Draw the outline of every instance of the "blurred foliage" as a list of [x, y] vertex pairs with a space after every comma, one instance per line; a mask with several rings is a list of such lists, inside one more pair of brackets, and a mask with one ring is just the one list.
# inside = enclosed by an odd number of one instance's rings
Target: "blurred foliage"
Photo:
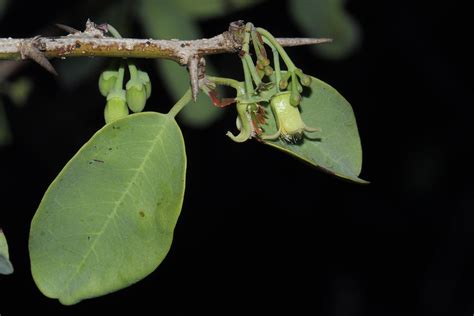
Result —
[[193, 18], [211, 18], [220, 16], [225, 15], [234, 11], [248, 7], [256, 4], [263, 1], [261, 0], [202, 0], [198, 2], [199, 6], [195, 0], [176, 0], [169, 2], [174, 4], [177, 9], [187, 15]]
[[[4, 105], [3, 104], [0, 99], [0, 146], [7, 144], [11, 141], [11, 134], [7, 119], [5, 113]], [[8, 1], [6, 0], [0, 0], [0, 18], [2, 18], [4, 11]]]
[[[61, 77], [60, 83], [62, 87], [72, 90], [76, 88], [80, 83], [92, 74], [98, 71], [100, 67], [104, 64], [104, 58], [70, 58], [54, 64]], [[109, 23], [115, 27], [121, 32], [123, 36], [132, 36], [130, 33], [129, 8], [130, 4], [128, 0], [123, 0], [119, 1], [115, 1], [104, 11], [99, 13], [92, 19], [100, 23], [105, 22]]]
[[4, 90], [5, 94], [9, 96], [15, 106], [21, 107], [25, 105], [31, 92], [33, 88], [33, 83], [29, 78], [21, 77], [14, 81], [6, 83]]
[[6, 5], [7, 7], [8, 1], [6, 0], [0, 0], [0, 17], [1, 19], [5, 11]]
[[[33, 88], [33, 84], [29, 78], [21, 77], [12, 82], [0, 83], [0, 96], [4, 95], [8, 96], [14, 105], [20, 107], [25, 105], [30, 94]], [[10, 129], [9, 123], [6, 115], [5, 108], [4, 104], [0, 101], [0, 146], [4, 145], [8, 145], [12, 140], [12, 135]]]
[[6, 145], [10, 143], [12, 139], [12, 137], [9, 124], [6, 116], [5, 109], [3, 104], [0, 99], [0, 146]]
[[349, 15], [344, 8], [345, 0], [294, 0], [289, 1], [292, 15], [307, 36], [312, 37], [327, 37], [335, 39], [330, 45], [318, 45], [313, 47], [317, 53], [326, 58], [334, 59], [338, 59], [346, 57], [352, 53], [357, 47], [360, 41], [360, 29], [358, 25]]
[[13, 267], [9, 259], [9, 256], [8, 245], [2, 229], [0, 229], [0, 274], [4, 274], [5, 275], [13, 273]]
[[[203, 37], [193, 16], [178, 8], [187, 7], [184, 3], [189, 1], [180, 1], [180, 5], [170, 1], [159, 3], [152, 0], [141, 0], [139, 8], [139, 14], [140, 20], [145, 30], [149, 36], [153, 38], [168, 39], [176, 38], [183, 39], [195, 39]], [[184, 108], [179, 115], [179, 119], [184, 123], [190, 126], [197, 127], [205, 127], [211, 124], [219, 118], [224, 113], [212, 105], [207, 96], [200, 94], [197, 101], [189, 106]], [[174, 62], [156, 59], [158, 69], [174, 99], [178, 100], [189, 87], [189, 79], [187, 71], [182, 67]], [[214, 74], [217, 72], [209, 61], [206, 66], [206, 69], [209, 74]], [[217, 3], [221, 1], [205, 1], [208, 2]], [[214, 10], [214, 6], [210, 6], [210, 10]]]

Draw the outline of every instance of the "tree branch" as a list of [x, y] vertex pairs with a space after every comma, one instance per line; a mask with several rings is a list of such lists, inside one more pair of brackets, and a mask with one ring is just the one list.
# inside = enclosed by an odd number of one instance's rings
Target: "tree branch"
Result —
[[[241, 48], [242, 40], [241, 33], [243, 29], [237, 22], [231, 23], [228, 31], [209, 39], [185, 40], [161, 40], [124, 38], [118, 39], [104, 36], [103, 31], [88, 20], [85, 32], [75, 32], [66, 36], [58, 37], [37, 37], [20, 39], [0, 38], [0, 59], [24, 59], [31, 58], [25, 50], [29, 47], [33, 47], [43, 53], [45, 57], [50, 58], [81, 57], [92, 56], [134, 58], [164, 58], [173, 60], [182, 65], [188, 65], [191, 58], [201, 57], [207, 55], [238, 52]], [[328, 39], [302, 38], [280, 38], [278, 40], [282, 46], [295, 46], [317, 44], [332, 41]]]
[[[199, 90], [198, 83], [199, 73], [203, 71], [205, 63], [203, 57], [212, 54], [233, 53], [240, 52], [244, 36], [244, 25], [243, 21], [230, 22], [229, 29], [221, 34], [208, 39], [186, 40], [161, 40], [105, 37], [104, 33], [108, 31], [107, 24], [97, 25], [89, 19], [83, 32], [64, 25], [57, 26], [71, 34], [66, 36], [56, 37], [44, 37], [36, 36], [32, 38], [17, 39], [7, 38], [0, 38], [0, 59], [32, 59], [50, 72], [58, 75], [48, 60], [52, 58], [83, 57], [90, 56], [133, 58], [163, 58], [173, 60], [184, 66], [188, 66], [192, 90], [192, 96], [195, 101]], [[320, 38], [276, 38], [282, 46], [296, 46], [318, 44], [328, 42], [332, 39]]]

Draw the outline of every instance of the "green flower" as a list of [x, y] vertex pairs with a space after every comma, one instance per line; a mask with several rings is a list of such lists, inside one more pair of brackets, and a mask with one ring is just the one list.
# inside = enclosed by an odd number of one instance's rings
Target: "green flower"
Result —
[[130, 79], [126, 85], [126, 100], [129, 108], [134, 112], [140, 112], [144, 109], [146, 102], [147, 98], [147, 94], [145, 86], [140, 79]]
[[263, 135], [261, 139], [268, 140], [274, 140], [279, 137], [288, 142], [295, 142], [301, 140], [305, 132], [319, 132], [320, 128], [313, 128], [306, 126], [301, 117], [301, 114], [298, 106], [294, 106], [290, 104], [291, 92], [287, 91], [274, 95], [270, 102], [271, 108], [275, 118], [278, 131], [272, 135]]
[[103, 72], [102, 72], [99, 78], [98, 86], [99, 86], [100, 93], [105, 97], [106, 97], [113, 88], [117, 79], [118, 75], [118, 71], [112, 70], [107, 70]]
[[121, 89], [123, 90], [117, 91], [112, 90], [107, 97], [107, 102], [104, 111], [104, 116], [106, 124], [110, 123], [119, 119], [125, 117], [129, 114], [129, 111], [126, 103], [125, 90]]
[[150, 97], [152, 89], [151, 82], [148, 73], [140, 70], [138, 70], [138, 76], [140, 80], [141, 80], [145, 87], [147, 99]]

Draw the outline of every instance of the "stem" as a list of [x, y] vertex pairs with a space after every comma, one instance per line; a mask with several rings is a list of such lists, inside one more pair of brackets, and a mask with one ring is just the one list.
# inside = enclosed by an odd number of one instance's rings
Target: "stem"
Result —
[[121, 34], [118, 31], [118, 30], [111, 25], [109, 24], [107, 24], [107, 29], [110, 34], [115, 38], [120, 38], [118, 39], [122, 38]]
[[257, 72], [254, 64], [252, 59], [249, 54], [246, 53], [244, 57], [244, 59], [247, 64], [249, 71], [254, 82], [256, 86], [260, 85], [261, 84], [261, 80]]
[[219, 85], [223, 85], [231, 87], [238, 91], [242, 89], [241, 82], [238, 81], [234, 79], [221, 77], [210, 76], [206, 76], [208, 80], [209, 79], [212, 82]]
[[271, 42], [266, 38], [264, 38], [264, 43], [268, 45], [271, 49], [272, 50], [274, 67], [275, 79], [277, 90], [279, 93], [280, 91], [280, 87], [281, 76], [280, 57], [277, 50]]
[[185, 92], [185, 93], [173, 106], [168, 113], [168, 115], [174, 118], [192, 99], [192, 92], [190, 88]]
[[252, 23], [248, 22], [245, 26], [244, 32], [244, 37], [242, 45], [242, 51], [246, 53], [247, 55], [249, 52], [249, 47], [251, 32], [253, 25]]
[[252, 83], [252, 81], [249, 69], [247, 64], [244, 59], [241, 59], [243, 67], [245, 82], [245, 92], [246, 96], [250, 96], [254, 91]]
[[[173, 60], [182, 65], [187, 65], [189, 58], [196, 55], [203, 56], [237, 52], [243, 43], [235, 39], [229, 40], [229, 36], [221, 34], [209, 39], [183, 40], [161, 40], [128, 38], [96, 37], [84, 33], [79, 35], [57, 37], [51, 38], [47, 37], [15, 39], [11, 38], [0, 38], [0, 59], [6, 59], [17, 60], [28, 57], [24, 52], [30, 47], [40, 47], [42, 52], [47, 58], [74, 57], [91, 57], [95, 56], [106, 57], [137, 58], [164, 58]], [[283, 38], [278, 40], [284, 46], [290, 46], [305, 45], [321, 43], [318, 39]]]
[[[245, 83], [245, 92], [246, 96], [250, 96], [254, 91], [252, 83], [252, 77], [250, 69], [248, 63], [246, 59], [250, 58], [249, 53], [249, 45], [251, 33], [251, 31], [253, 28], [253, 24], [249, 22], [245, 25], [244, 33], [245, 31], [242, 47], [242, 53], [245, 54], [241, 58], [244, 73]], [[251, 62], [253, 66], [253, 61], [251, 61]], [[258, 73], [257, 76], [258, 78]]]
[[123, 62], [121, 62], [119, 67], [118, 72], [117, 80], [115, 81], [114, 90], [117, 91], [121, 91], [123, 88], [124, 70], [124, 66]]
[[255, 52], [256, 56], [257, 56], [257, 60], [263, 57], [267, 57], [266, 56], [262, 56], [262, 50], [264, 51], [263, 45], [262, 44], [259, 40], [256, 32], [255, 29], [252, 29], [251, 36], [251, 38]]
[[286, 65], [287, 65], [288, 71], [293, 72], [296, 68], [296, 67], [281, 45], [279, 44], [277, 39], [270, 33], [266, 30], [262, 28], [258, 27], [257, 30], [261, 35], [270, 41], [270, 42], [278, 51]]
[[134, 62], [132, 61], [127, 61], [130, 74], [130, 79], [133, 80], [137, 80], [138, 78], [138, 71], [136, 66]]

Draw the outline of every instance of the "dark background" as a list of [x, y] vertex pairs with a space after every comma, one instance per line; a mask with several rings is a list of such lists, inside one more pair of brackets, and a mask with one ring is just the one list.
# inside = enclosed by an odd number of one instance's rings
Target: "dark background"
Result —
[[[472, 69], [468, 67], [473, 52], [466, 47], [472, 37], [469, 11], [458, 2], [374, 1], [349, 1], [348, 10], [361, 25], [363, 37], [361, 47], [347, 59], [336, 61], [321, 60], [308, 48], [295, 48], [288, 51], [301, 68], [334, 86], [351, 102], [357, 119], [364, 152], [362, 178], [372, 181], [370, 185], [351, 184], [317, 171], [294, 159], [253, 141], [240, 145], [232, 142], [224, 135], [227, 130], [234, 130], [235, 112], [229, 109], [223, 119], [203, 131], [183, 126], [188, 158], [187, 190], [172, 249], [158, 269], [142, 281], [116, 293], [67, 307], [45, 297], [37, 290], [30, 274], [27, 244], [30, 221], [45, 190], [64, 165], [103, 123], [103, 98], [97, 91], [98, 71], [71, 91], [60, 88], [59, 80], [31, 63], [14, 76], [25, 75], [33, 79], [35, 87], [25, 108], [16, 108], [3, 98], [14, 139], [11, 145], [0, 148], [0, 173], [1, 193], [0, 222], [8, 238], [15, 274], [0, 277], [0, 315], [16, 315], [31, 308], [37, 313], [56, 314], [83, 314], [98, 311], [120, 312], [131, 307], [136, 315], [150, 311], [166, 315], [205, 314], [224, 315], [239, 311], [243, 314], [336, 315], [472, 315], [474, 311], [474, 188], [472, 177]], [[0, 24], [0, 37], [30, 37], [46, 26], [59, 22], [81, 28], [87, 16], [93, 18], [102, 4], [73, 2], [13, 1]], [[226, 29], [230, 21], [243, 19], [271, 30], [276, 36], [304, 36], [287, 14], [286, 2], [268, 2], [222, 18], [202, 21], [201, 26], [207, 37]], [[151, 62], [142, 62], [152, 76], [154, 90], [149, 110], [161, 110], [173, 102], [161, 85]], [[237, 56], [210, 57], [225, 74], [239, 78], [241, 74]], [[144, 35], [137, 23], [133, 33], [137, 38]]]

